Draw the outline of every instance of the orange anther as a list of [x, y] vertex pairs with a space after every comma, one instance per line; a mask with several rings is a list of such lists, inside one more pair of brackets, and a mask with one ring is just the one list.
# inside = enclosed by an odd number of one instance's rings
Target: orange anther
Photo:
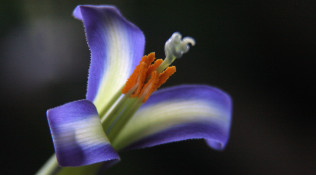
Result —
[[156, 59], [155, 56], [155, 52], [153, 52], [149, 54], [147, 60], [146, 64], [147, 63], [149, 65]]
[[121, 92], [124, 94], [125, 94], [131, 89], [134, 87], [138, 78], [140, 70], [140, 65], [136, 66], [136, 67], [134, 71], [128, 79], [123, 88]]
[[140, 92], [142, 89], [146, 79], [147, 69], [148, 71], [148, 66], [145, 62], [141, 62], [143, 63], [140, 63], [140, 70], [138, 76], [137, 82], [135, 83], [137, 86], [137, 87], [133, 94], [132, 93], [132, 97], [137, 97]]
[[131, 89], [133, 89], [133, 93], [131, 90], [131, 97], [142, 97], [144, 102], [148, 99], [151, 94], [164, 83], [165, 83], [170, 76], [176, 71], [175, 66], [169, 67], [163, 72], [159, 74], [156, 70], [164, 60], [160, 59], [156, 60], [153, 64], [151, 64], [155, 59], [155, 53], [151, 53], [147, 56], [143, 56], [139, 64], [135, 69], [131, 76], [130, 76], [122, 90], [123, 95], [124, 94], [128, 93]]
[[153, 92], [157, 89], [157, 85], [159, 81], [159, 75], [157, 71], [153, 71], [149, 80], [144, 86], [141, 93], [140, 94], [144, 99], [143, 98], [143, 102], [145, 102]]
[[162, 59], [157, 59], [153, 64], [149, 66], [147, 74], [147, 77], [149, 77], [153, 71], [157, 69], [163, 61]]
[[174, 66], [170, 67], [169, 67], [163, 72], [159, 75], [159, 81], [157, 87], [158, 88], [167, 81], [170, 76], [176, 72], [176, 67]]

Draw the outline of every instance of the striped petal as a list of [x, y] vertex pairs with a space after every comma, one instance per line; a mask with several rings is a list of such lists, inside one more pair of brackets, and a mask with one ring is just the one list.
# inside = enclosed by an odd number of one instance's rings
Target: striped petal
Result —
[[182, 85], [158, 91], [150, 97], [146, 103], [138, 110], [129, 122], [118, 135], [116, 139], [112, 142], [113, 147], [117, 149], [129, 149], [149, 147], [161, 144], [190, 139], [204, 139], [207, 141], [208, 145], [217, 150], [223, 150], [229, 137], [229, 133], [231, 120], [232, 105], [230, 97], [227, 94], [220, 90], [206, 85]]
[[78, 166], [87, 165], [99, 162], [107, 161], [107, 163], [112, 163], [119, 160], [119, 156], [112, 147], [107, 138], [104, 132], [95, 106], [89, 100], [81, 100], [68, 103], [58, 107], [47, 110], [47, 116], [58, 162], [62, 166]]
[[91, 52], [91, 62], [89, 70], [87, 93], [86, 98], [94, 103], [98, 110], [100, 115], [103, 115], [104, 113], [115, 100], [117, 98], [121, 95], [120, 90], [142, 57], [144, 50], [145, 38], [141, 30], [122, 16], [118, 9], [113, 6], [101, 6], [86, 5], [82, 6], [77, 6], [73, 13], [75, 17], [83, 22], [87, 39]]

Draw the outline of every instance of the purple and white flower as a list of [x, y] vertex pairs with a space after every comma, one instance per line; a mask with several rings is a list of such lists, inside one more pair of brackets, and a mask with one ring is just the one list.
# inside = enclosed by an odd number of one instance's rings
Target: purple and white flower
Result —
[[[120, 158], [117, 151], [123, 150], [149, 147], [167, 143], [190, 139], [204, 139], [211, 148], [218, 150], [223, 150], [228, 140], [231, 122], [232, 108], [231, 98], [224, 92], [216, 88], [206, 85], [181, 85], [156, 91], [149, 98], [145, 103], [136, 97], [132, 99], [130, 93], [122, 94], [121, 91], [127, 80], [142, 58], [144, 54], [145, 38], [143, 32], [136, 26], [123, 17], [117, 8], [113, 6], [81, 5], [76, 7], [73, 13], [74, 17], [82, 21], [84, 26], [87, 40], [91, 53], [91, 61], [89, 71], [86, 99], [72, 102], [47, 110], [47, 116], [54, 144], [57, 160], [60, 166], [82, 166], [100, 162], [109, 163], [117, 162]], [[181, 35], [177, 33], [171, 39], [176, 38], [179, 42], [167, 41], [165, 48], [167, 59], [171, 59], [167, 66], [171, 64], [175, 58], [189, 50], [188, 44], [194, 45], [194, 40], [188, 37], [181, 40]], [[173, 42], [176, 48], [170, 48]]]

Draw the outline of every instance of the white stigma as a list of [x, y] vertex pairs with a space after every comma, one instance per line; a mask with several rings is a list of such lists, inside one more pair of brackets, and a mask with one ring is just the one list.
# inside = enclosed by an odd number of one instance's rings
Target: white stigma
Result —
[[182, 40], [182, 37], [180, 33], [176, 32], [174, 33], [173, 33], [171, 37], [166, 41], [165, 46], [165, 53], [166, 57], [164, 60], [156, 70], [160, 73], [162, 72], [175, 61], [176, 58], [178, 58], [182, 57], [183, 54], [188, 52], [190, 48], [190, 45], [194, 46], [195, 44], [195, 40], [191, 37], [184, 37]]
[[191, 37], [184, 37], [182, 40], [182, 37], [180, 33], [176, 32], [174, 33], [173, 33], [171, 37], [166, 41], [165, 46], [165, 51], [166, 59], [172, 59], [169, 61], [173, 62], [175, 58], [179, 58], [182, 57], [183, 54], [188, 52], [190, 48], [190, 43], [193, 47], [195, 44], [195, 40]]

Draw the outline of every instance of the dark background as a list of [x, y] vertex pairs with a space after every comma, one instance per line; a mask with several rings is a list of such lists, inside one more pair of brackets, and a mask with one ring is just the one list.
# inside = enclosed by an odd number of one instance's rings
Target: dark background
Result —
[[136, 174], [140, 175], [181, 174], [229, 174], [262, 175], [270, 174], [303, 175], [316, 174], [315, 114], [315, 101], [316, 55], [315, 51], [316, 41], [316, 10], [315, 0], [252, 0], [236, 1], [220, 0], [202, 1], [198, 0], [186, 1], [139, 0], [134, 2], [120, 0], [102, 1], [64, 1], [60, 0], [42, 1], [29, 1], [1, 0], [0, 9], [0, 33], [1, 131], [1, 167], [0, 174], [34, 174], [54, 151], [45, 115], [47, 109], [67, 102], [84, 98], [85, 94], [89, 61], [89, 52], [85, 39], [82, 24], [71, 16], [72, 11], [77, 4], [115, 4], [121, 11], [125, 17], [140, 27], [146, 35], [146, 54], [154, 50], [159, 58], [164, 56], [163, 45], [173, 32], [178, 31], [185, 36], [190, 35], [196, 39], [197, 45], [181, 59], [176, 61], [177, 73], [164, 87], [182, 84], [208, 84], [221, 88], [232, 96], [234, 104], [233, 120], [230, 140], [225, 151], [219, 152], [209, 149], [202, 140], [179, 142], [142, 150], [130, 151], [121, 153], [122, 161], [108, 170], [105, 174]]

